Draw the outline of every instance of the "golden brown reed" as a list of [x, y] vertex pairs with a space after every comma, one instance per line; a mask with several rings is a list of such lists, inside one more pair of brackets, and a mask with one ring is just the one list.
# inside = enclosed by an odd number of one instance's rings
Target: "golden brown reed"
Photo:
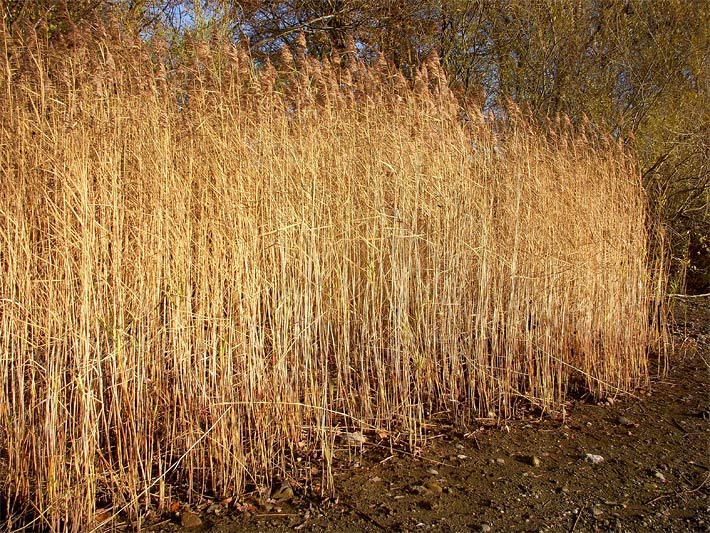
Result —
[[[139, 519], [147, 509], [167, 506], [173, 485], [189, 483], [195, 494], [236, 495], [248, 487], [266, 491], [274, 478], [290, 478], [326, 492], [333, 488], [330, 469], [339, 430], [400, 434], [414, 447], [425, 437], [422, 423], [433, 413], [448, 412], [457, 423], [468, 424], [481, 413], [509, 418], [521, 404], [556, 412], [573, 385], [600, 397], [622, 394], [647, 381], [647, 353], [652, 345], [663, 346], [662, 324], [650, 321], [663, 288], [662, 266], [650, 258], [645, 199], [636, 168], [620, 147], [603, 139], [590, 140], [563, 121], [538, 130], [510, 107], [505, 127], [457, 104], [434, 57], [412, 85], [382, 60], [370, 68], [350, 55], [340, 68], [302, 54], [282, 53], [278, 70], [269, 64], [254, 69], [244, 49], [200, 43], [178, 63], [170, 63], [164, 49], [97, 36], [53, 52], [43, 42], [4, 33], [0, 85], [0, 364], [1, 502], [10, 528], [34, 518], [36, 527], [83, 531], [100, 506]], [[323, 461], [322, 475], [311, 472], [310, 460]]]

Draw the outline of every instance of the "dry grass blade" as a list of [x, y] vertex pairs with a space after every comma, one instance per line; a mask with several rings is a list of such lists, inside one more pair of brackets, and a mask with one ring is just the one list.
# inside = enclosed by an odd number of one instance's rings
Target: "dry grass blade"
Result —
[[[60, 52], [6, 33], [0, 111], [0, 501], [8, 529], [34, 522], [52, 531], [80, 531], [95, 519], [97, 507], [117, 509], [137, 520], [148, 508], [167, 509], [172, 487], [189, 485], [191, 494], [239, 495], [246, 489], [267, 491], [274, 479], [297, 478], [323, 491], [332, 490], [331, 464], [339, 431], [405, 435], [412, 447], [422, 441], [426, 416], [447, 410], [461, 424], [485, 412], [510, 417], [521, 399], [548, 411], [559, 408], [571, 386], [601, 396], [630, 390], [647, 380], [647, 349], [663, 341], [662, 264], [651, 261], [643, 191], [634, 165], [616, 144], [577, 135], [563, 123], [552, 132], [539, 131], [511, 110], [509, 128], [503, 133], [472, 110], [466, 124], [433, 59], [412, 88], [388, 66], [351, 61], [346, 70], [283, 54], [283, 68], [252, 69], [244, 53], [226, 46], [219, 55], [196, 43], [195, 57], [170, 71], [154, 62], [140, 44], [90, 38]], [[315, 480], [306, 466], [312, 459], [325, 465], [323, 477]]]

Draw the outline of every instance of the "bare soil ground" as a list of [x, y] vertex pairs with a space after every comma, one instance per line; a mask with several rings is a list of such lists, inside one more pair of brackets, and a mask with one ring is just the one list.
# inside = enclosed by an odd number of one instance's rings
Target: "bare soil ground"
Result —
[[[415, 456], [369, 440], [360, 451], [345, 446], [337, 451], [336, 476], [337, 497], [324, 501], [307, 493], [297, 479], [275, 491], [269, 501], [246, 497], [238, 502], [209, 502], [158, 520], [148, 528], [157, 531], [202, 531], [212, 533], [251, 531], [661, 531], [710, 531], [710, 297], [686, 299], [676, 307], [675, 350], [667, 375], [654, 379], [649, 390], [636, 390], [636, 397], [593, 404], [583, 398], [568, 402], [565, 420], [531, 416], [522, 420], [483, 424], [464, 433], [443, 425], [430, 427], [427, 446]], [[596, 465], [587, 454], [604, 458]]]

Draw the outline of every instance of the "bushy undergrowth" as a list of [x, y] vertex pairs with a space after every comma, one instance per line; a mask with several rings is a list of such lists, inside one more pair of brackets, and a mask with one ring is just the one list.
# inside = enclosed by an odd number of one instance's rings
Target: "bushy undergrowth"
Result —
[[[81, 37], [71, 34], [61, 51], [34, 39], [4, 34], [0, 66], [0, 366], [1, 500], [9, 526], [24, 524], [31, 516], [41, 528], [87, 530], [98, 507], [139, 517], [147, 508], [168, 506], [172, 487], [188, 483], [196, 494], [235, 495], [250, 487], [266, 491], [274, 478], [292, 478], [312, 490], [331, 490], [330, 466], [340, 430], [420, 444], [426, 417], [443, 412], [459, 424], [471, 424], [480, 413], [511, 417], [520, 404], [558, 411], [572, 386], [601, 397], [621, 394], [646, 381], [649, 348], [663, 345], [662, 312], [655, 305], [664, 278], [650, 256], [644, 194], [635, 166], [616, 144], [575, 132], [562, 119], [540, 132], [512, 109], [504, 125], [458, 106], [433, 58], [412, 84], [384, 62], [367, 66], [350, 56], [334, 66], [284, 51], [277, 66], [253, 64], [239, 48], [195, 42], [191, 59], [172, 65], [163, 50], [112, 36], [110, 27]], [[322, 461], [320, 473], [311, 469], [311, 460]]]

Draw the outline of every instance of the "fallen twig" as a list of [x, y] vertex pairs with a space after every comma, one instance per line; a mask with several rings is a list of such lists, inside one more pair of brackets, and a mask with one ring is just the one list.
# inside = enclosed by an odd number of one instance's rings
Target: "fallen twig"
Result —
[[377, 521], [377, 520], [366, 513], [347, 503], [344, 503], [345, 506], [362, 518], [376, 526], [385, 532], [389, 529]]
[[570, 531], [570, 533], [573, 533], [575, 530], [578, 523], [583, 512], [586, 508], [586, 505], [580, 509], [578, 513], [574, 523]]
[[710, 477], [710, 473], [706, 477], [697, 487], [679, 492], [672, 492], [661, 495], [648, 501], [645, 505], [649, 505], [658, 501], [662, 499], [674, 496], [679, 496], [687, 494], [691, 494], [696, 492], [702, 488], [707, 482]]

